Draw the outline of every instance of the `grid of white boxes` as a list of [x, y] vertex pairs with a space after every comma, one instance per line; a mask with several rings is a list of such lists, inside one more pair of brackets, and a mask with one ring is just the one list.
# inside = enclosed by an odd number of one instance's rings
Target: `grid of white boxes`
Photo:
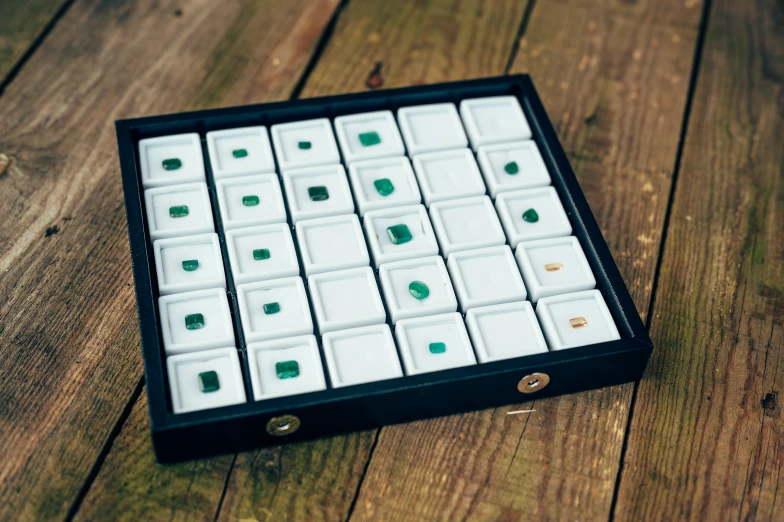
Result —
[[504, 96], [461, 101], [459, 109], [451, 103], [404, 107], [396, 112], [384, 111], [272, 125], [271, 142], [266, 127], [248, 127], [207, 133], [206, 140], [229, 259], [223, 260], [213, 218], [199, 134], [187, 134], [140, 140], [139, 154], [149, 232], [153, 242], [159, 293], [159, 311], [174, 413], [238, 404], [246, 400], [226, 290], [225, 263], [233, 275], [250, 370], [253, 396], [256, 401], [482, 363], [618, 339], [619, 334], [562, 205], [517, 98]]

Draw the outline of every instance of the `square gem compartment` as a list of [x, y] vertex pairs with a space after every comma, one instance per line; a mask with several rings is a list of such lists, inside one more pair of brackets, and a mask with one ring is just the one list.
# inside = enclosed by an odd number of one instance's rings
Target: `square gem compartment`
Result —
[[142, 180], [142, 184], [145, 189], [177, 184], [205, 181], [205, 172], [200, 138], [197, 133], [191, 133], [139, 140], [139, 158]]
[[369, 266], [313, 275], [308, 278], [308, 287], [319, 331], [322, 335], [327, 332], [374, 324], [380, 324], [386, 322], [386, 313], [379, 292], [373, 271]]
[[468, 148], [435, 152], [418, 155], [414, 157], [413, 164], [426, 205], [439, 201], [464, 197], [484, 195], [486, 191], [482, 177], [473, 154]]
[[379, 278], [392, 324], [401, 319], [453, 312], [457, 311], [457, 300], [442, 257], [438, 256], [426, 257], [384, 264], [379, 268]]
[[402, 377], [403, 373], [390, 327], [386, 323], [326, 333], [322, 339], [325, 358], [332, 387], [336, 388]]
[[263, 126], [257, 126], [209, 132], [206, 134], [209, 156], [214, 178], [218, 179], [240, 175], [271, 173], [275, 171], [275, 165], [267, 129]]
[[241, 322], [245, 338], [248, 343], [301, 335], [313, 334], [313, 325], [304, 284], [300, 277], [290, 277], [245, 284], [237, 286], [237, 298], [239, 306]]
[[398, 110], [397, 117], [400, 129], [410, 156], [433, 151], [467, 147], [468, 141], [455, 105], [451, 103], [434, 104], [406, 107]]
[[219, 240], [216, 233], [157, 240], [153, 244], [155, 262], [159, 293], [163, 295], [212, 288], [226, 288], [225, 274]]
[[289, 226], [285, 223], [230, 230], [226, 234], [226, 242], [229, 260], [234, 280], [237, 285], [246, 283], [299, 275], [300, 271], [296, 251]]
[[477, 156], [490, 195], [495, 198], [500, 192], [551, 185], [551, 179], [543, 159], [535, 142], [531, 140], [483, 146], [479, 148]]
[[561, 238], [546, 239], [520, 243], [517, 248], [515, 254], [526, 286], [529, 292], [531, 301], [535, 303], [543, 297], [591, 289], [597, 285], [586, 257], [576, 237], [570, 236]]
[[300, 336], [249, 344], [247, 348], [250, 377], [255, 401], [324, 390], [327, 388], [317, 342], [314, 335]]
[[460, 104], [460, 113], [473, 150], [485, 145], [513, 141], [526, 140], [532, 137], [531, 129], [523, 112], [519, 102], [515, 96], [498, 96], [463, 100]]
[[472, 365], [476, 364], [476, 359], [462, 317], [458, 312], [440, 315], [421, 317], [402, 320], [396, 324], [395, 333], [406, 375], [412, 375]]
[[604, 299], [598, 290], [585, 291], [542, 298], [537, 305], [536, 313], [549, 346], [551, 350], [558, 350], [599, 343], [620, 339], [619, 333]]
[[572, 232], [571, 224], [555, 189], [551, 186], [511, 192], [506, 192], [499, 194], [496, 200], [496, 208], [510, 244], [514, 246], [524, 241], [556, 237], [569, 236]]
[[490, 198], [486, 196], [480, 196], [434, 203], [430, 208], [430, 216], [443, 257], [447, 257], [457, 251], [505, 244], [506, 240], [504, 233]]
[[226, 292], [223, 288], [219, 288], [161, 296], [158, 300], [158, 304], [164, 348], [167, 355], [190, 352], [235, 345], [234, 332]]
[[448, 269], [461, 306], [461, 310], [466, 311], [475, 307], [525, 300], [527, 295], [526, 289], [509, 245], [502, 245], [493, 247], [457, 252], [450, 256], [448, 262]]
[[274, 174], [263, 174], [265, 175], [239, 177], [220, 180], [216, 181], [216, 191], [224, 230], [252, 226], [286, 222], [287, 216], [278, 177]]
[[177, 414], [244, 403], [247, 401], [237, 351], [234, 346], [169, 356], [166, 361], [172, 401], [173, 412]]
[[340, 156], [333, 132], [330, 120], [326, 118], [273, 125], [271, 129], [273, 143], [280, 170], [284, 171], [290, 169], [337, 163], [340, 163]]
[[548, 352], [548, 348], [531, 303], [528, 300], [474, 308], [468, 311], [466, 315], [466, 323], [478, 361], [483, 363]]
[[362, 216], [369, 211], [397, 206], [421, 204], [421, 194], [412, 168], [409, 159], [403, 155], [399, 157], [375, 159], [350, 163], [348, 168], [349, 176], [358, 208], [358, 212]]
[[391, 111], [378, 111], [337, 117], [334, 121], [336, 134], [346, 163], [350, 163], [358, 160], [404, 155], [405, 149], [393, 115]]
[[355, 210], [345, 170], [341, 164], [285, 171], [282, 176], [292, 222], [294, 223], [303, 219], [311, 219], [343, 214], [352, 214]]
[[419, 257], [438, 255], [438, 244], [424, 205], [412, 205], [367, 212], [364, 217], [364, 224], [365, 232], [376, 268], [384, 263]]
[[306, 276], [324, 272], [366, 266], [370, 264], [369, 254], [358, 218], [354, 213], [349, 215], [337, 216], [300, 221], [296, 225], [296, 235], [302, 261]]
[[193, 184], [178, 185], [149, 189], [144, 192], [146, 212], [150, 237], [153, 241], [160, 239], [215, 232], [214, 224], [208, 191], [205, 183], [191, 183]]

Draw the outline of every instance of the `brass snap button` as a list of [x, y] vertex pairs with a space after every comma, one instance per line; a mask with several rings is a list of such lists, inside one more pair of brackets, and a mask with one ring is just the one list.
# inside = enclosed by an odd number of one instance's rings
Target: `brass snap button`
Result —
[[548, 385], [550, 381], [549, 375], [537, 372], [527, 375], [520, 380], [517, 386], [518, 391], [522, 393], [533, 393], [542, 389]]
[[299, 418], [293, 415], [281, 415], [281, 416], [271, 418], [266, 425], [266, 430], [270, 435], [277, 436], [283, 436], [291, 434], [297, 431], [301, 423]]

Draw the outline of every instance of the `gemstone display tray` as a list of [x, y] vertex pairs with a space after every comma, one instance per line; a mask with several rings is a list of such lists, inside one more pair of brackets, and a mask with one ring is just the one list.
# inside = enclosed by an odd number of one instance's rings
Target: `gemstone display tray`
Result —
[[[152, 435], [157, 459], [172, 462], [497, 406], [639, 380], [653, 347], [532, 83], [527, 74], [504, 77], [118, 121], [116, 125], [141, 332]], [[545, 215], [560, 230], [572, 230], [558, 238], [534, 239], [525, 253], [515, 248], [521, 237], [510, 222], [525, 205], [515, 191], [504, 190], [503, 180], [484, 178], [485, 191], [476, 182], [478, 171], [463, 173], [455, 194], [443, 193], [439, 179], [427, 177], [427, 165], [445, 161], [438, 146], [412, 142], [417, 132], [434, 130], [416, 127], [411, 117], [400, 125], [403, 142], [381, 133], [380, 138], [392, 157], [408, 153], [419, 183], [394, 183], [406, 192], [403, 203], [416, 205], [416, 189], [421, 192], [421, 211], [433, 221], [445, 267], [428, 256], [434, 278], [471, 271], [472, 259], [482, 257], [487, 240], [479, 236], [467, 251], [449, 239], [460, 232], [459, 216], [470, 214], [481, 220], [494, 207], [503, 236], [525, 278], [527, 288], [503, 288], [519, 297], [471, 296], [470, 283], [454, 284], [455, 297], [448, 295], [425, 316], [411, 317], [388, 303], [381, 283], [394, 286], [395, 274], [382, 264], [398, 258], [378, 256], [384, 247], [369, 242], [375, 215], [395, 214], [395, 208], [379, 208], [378, 201], [359, 201], [356, 193], [365, 159], [363, 146], [380, 146], [374, 140], [352, 143], [338, 131], [335, 135], [351, 145], [322, 151], [345, 169], [358, 221], [344, 220], [345, 230], [363, 230], [367, 247], [367, 269], [383, 298], [387, 326], [365, 326], [386, 343], [396, 343], [403, 375], [362, 384], [345, 385], [335, 368], [343, 363], [323, 348], [343, 342], [350, 322], [333, 321], [322, 339], [318, 322], [306, 273], [328, 285], [339, 266], [303, 263], [297, 233], [305, 230], [313, 208], [306, 199], [299, 209], [292, 209], [288, 193], [298, 180], [285, 179], [282, 172], [298, 169], [296, 154], [288, 154], [283, 170], [278, 154], [262, 158], [248, 172], [231, 171], [232, 158], [222, 157], [212, 169], [208, 132], [230, 130], [328, 118], [333, 130], [338, 117], [389, 110], [401, 122], [401, 109], [446, 102], [459, 107], [463, 100], [513, 95], [520, 105], [551, 183], [536, 183], [529, 196], [539, 203], [559, 199], [564, 211]], [[206, 199], [201, 186], [189, 191], [188, 199], [198, 205], [207, 199], [217, 237], [198, 243], [199, 252], [221, 251], [212, 279], [196, 291], [216, 310], [222, 294], [214, 289], [224, 284], [232, 330], [223, 333], [227, 342], [233, 337], [235, 349], [220, 363], [231, 378], [222, 389], [245, 400], [237, 404], [175, 414], [173, 401], [191, 400], [171, 393], [164, 338], [159, 301], [175, 308], [183, 286], [174, 278], [159, 289], [154, 239], [171, 237], [170, 231], [156, 229], [145, 209], [145, 188], [178, 187], [155, 179], [139, 152], [141, 139], [186, 135], [201, 149], [204, 172], [185, 171], [182, 182], [206, 181]], [[323, 390], [279, 397], [277, 388], [259, 386], [265, 375], [251, 354], [241, 320], [237, 278], [246, 281], [232, 273], [229, 259], [243, 249], [228, 247], [227, 236], [243, 235], [245, 214], [224, 221], [218, 189], [228, 191], [239, 175], [253, 176], [254, 183], [279, 185], [286, 208], [270, 209], [270, 223], [285, 210], [286, 220], [281, 227], [290, 229], [299, 266], [281, 270], [280, 282], [297, 270], [304, 285], [315, 337], [299, 340], [317, 349], [324, 375]], [[540, 261], [535, 249], [569, 248], [572, 241], [585, 253], [574, 262], [592, 274], [598, 294], [583, 295], [582, 300], [606, 303], [606, 310], [598, 306], [596, 317], [617, 327], [619, 339], [561, 349], [562, 339], [546, 346], [543, 336], [534, 332], [525, 347], [516, 346], [504, 324], [486, 320], [495, 314], [512, 312], [551, 329], [568, 317], [570, 296], [560, 293], [548, 298], [548, 287], [534, 275], [530, 286], [525, 273]], [[433, 318], [444, 324], [465, 321], [466, 334], [459, 323], [446, 345], [468, 347], [460, 357], [476, 357], [477, 364], [435, 371], [402, 349]], [[481, 132], [469, 130], [463, 153], [475, 157], [481, 172], [487, 172], [503, 144], [485, 142]], [[201, 358], [217, 345], [196, 352], [168, 337], [177, 361]], [[437, 129], [448, 142], [454, 121], [444, 120]], [[209, 223], [197, 222], [190, 234], [209, 232]], [[278, 350], [288, 339], [260, 341]], [[445, 346], [431, 342], [430, 351], [437, 358]], [[346, 354], [361, 354], [362, 343], [354, 342]], [[361, 267], [352, 269], [358, 281], [368, 277]], [[475, 335], [483, 323], [489, 330], [478, 339]], [[568, 335], [579, 335], [580, 317]], [[201, 385], [214, 390], [212, 374]], [[271, 151], [281, 145], [271, 132]], [[186, 236], [168, 242], [189, 244]], [[292, 282], [291, 295], [303, 295]], [[488, 342], [502, 349], [490, 354]], [[456, 306], [461, 315], [444, 315]], [[295, 226], [291, 210], [301, 213]], [[145, 157], [168, 161], [145, 151]], [[397, 332], [392, 317], [402, 322]], [[210, 401], [218, 395], [205, 393]], [[193, 156], [181, 158], [191, 164]]]

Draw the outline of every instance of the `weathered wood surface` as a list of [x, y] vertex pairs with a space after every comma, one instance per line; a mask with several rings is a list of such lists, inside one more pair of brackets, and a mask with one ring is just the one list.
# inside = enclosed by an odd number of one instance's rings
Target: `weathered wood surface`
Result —
[[31, 46], [42, 34], [47, 26], [52, 22], [61, 7], [65, 4], [67, 0], [3, 0], [0, 4], [0, 87], [5, 81], [6, 76], [14, 69]]

